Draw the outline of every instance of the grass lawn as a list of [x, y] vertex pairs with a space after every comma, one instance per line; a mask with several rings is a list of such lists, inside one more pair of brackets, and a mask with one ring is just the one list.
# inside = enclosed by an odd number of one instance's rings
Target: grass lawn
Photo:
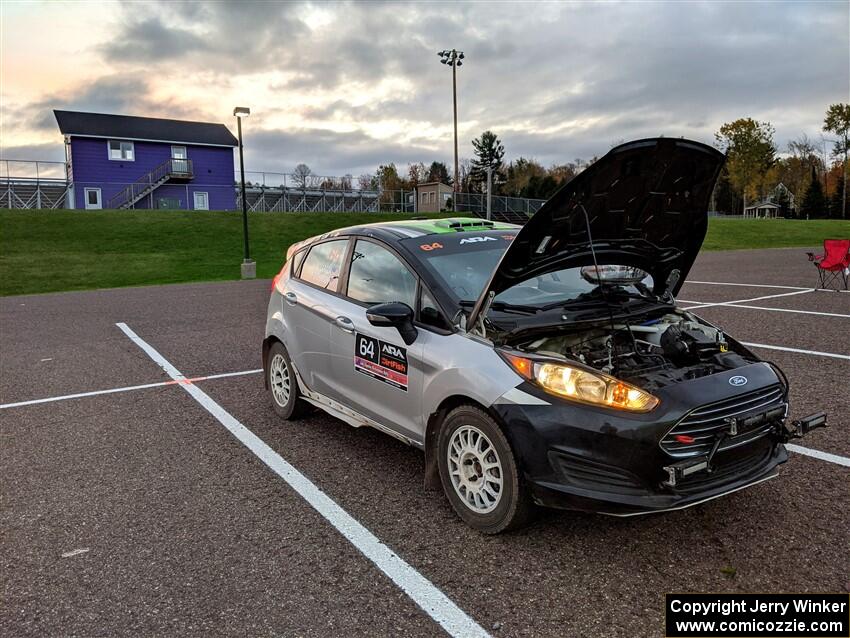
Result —
[[[182, 211], [14, 211], [0, 209], [0, 295], [7, 295], [196, 281], [230, 280], [239, 278], [242, 255], [241, 217], [240, 213]], [[320, 213], [298, 214], [258, 213], [249, 216], [252, 257], [257, 261], [257, 277], [271, 278], [281, 267], [287, 247], [298, 240], [342, 226], [383, 220], [409, 218], [409, 215], [345, 213]], [[808, 221], [711, 219], [705, 250], [794, 246], [818, 246], [825, 237], [850, 237], [850, 222], [821, 220]]]
[[791, 247], [821, 247], [825, 238], [850, 238], [850, 221], [832, 220], [788, 220], [740, 219], [710, 218], [709, 229], [702, 250], [724, 250]]

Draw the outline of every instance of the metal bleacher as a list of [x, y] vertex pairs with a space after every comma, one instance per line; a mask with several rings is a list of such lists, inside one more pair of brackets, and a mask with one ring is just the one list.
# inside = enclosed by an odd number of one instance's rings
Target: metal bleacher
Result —
[[69, 187], [64, 179], [49, 180], [45, 179], [10, 178], [0, 178], [0, 207], [15, 209], [57, 209], [66, 207], [66, 198]]

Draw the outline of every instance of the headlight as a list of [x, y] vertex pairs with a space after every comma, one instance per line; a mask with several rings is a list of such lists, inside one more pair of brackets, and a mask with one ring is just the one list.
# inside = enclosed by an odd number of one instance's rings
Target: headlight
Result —
[[655, 408], [660, 403], [658, 398], [634, 386], [599, 372], [593, 372], [580, 368], [553, 362], [537, 361], [505, 353], [501, 353], [504, 358], [521, 376], [536, 383], [548, 392], [569, 399], [585, 403], [610, 407], [636, 412], [647, 412]]

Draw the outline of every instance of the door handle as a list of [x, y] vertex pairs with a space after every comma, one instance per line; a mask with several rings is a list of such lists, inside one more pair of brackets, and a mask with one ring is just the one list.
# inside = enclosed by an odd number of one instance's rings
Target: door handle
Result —
[[286, 292], [284, 296], [287, 303], [291, 305], [296, 305], [297, 303], [297, 296], [295, 293], [291, 292]]
[[353, 322], [347, 317], [342, 316], [338, 316], [335, 320], [336, 325], [343, 331], [349, 333], [354, 333], [355, 328]]

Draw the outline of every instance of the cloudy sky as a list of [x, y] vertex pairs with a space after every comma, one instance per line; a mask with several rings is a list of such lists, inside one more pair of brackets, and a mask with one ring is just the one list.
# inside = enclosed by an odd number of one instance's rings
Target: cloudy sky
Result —
[[51, 109], [59, 108], [224, 122], [233, 128], [232, 108], [240, 104], [253, 109], [245, 127], [246, 169], [288, 172], [300, 161], [324, 175], [371, 173], [379, 163], [452, 160], [451, 70], [438, 62], [437, 50], [455, 47], [467, 55], [458, 75], [460, 156], [472, 156], [471, 138], [490, 128], [502, 138], [508, 157], [530, 156], [547, 165], [600, 154], [619, 141], [654, 135], [683, 136], [710, 142], [721, 123], [745, 116], [773, 122], [779, 147], [803, 133], [818, 138], [826, 105], [850, 98], [850, 1], [805, 2], [448, 3], [115, 2], [16, 2], [1, 2], [0, 157], [62, 160], [62, 142]]

